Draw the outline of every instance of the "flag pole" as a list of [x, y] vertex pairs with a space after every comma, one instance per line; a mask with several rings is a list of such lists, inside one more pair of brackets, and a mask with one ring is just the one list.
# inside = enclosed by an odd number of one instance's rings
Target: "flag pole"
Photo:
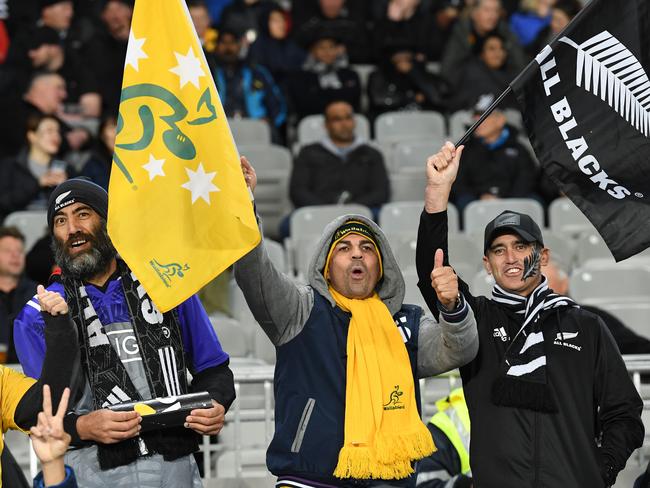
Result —
[[502, 101], [513, 89], [509, 85], [502, 93], [483, 113], [478, 120], [473, 123], [472, 125], [460, 139], [456, 142], [455, 147], [457, 147], [465, 143], [476, 129], [496, 108]]

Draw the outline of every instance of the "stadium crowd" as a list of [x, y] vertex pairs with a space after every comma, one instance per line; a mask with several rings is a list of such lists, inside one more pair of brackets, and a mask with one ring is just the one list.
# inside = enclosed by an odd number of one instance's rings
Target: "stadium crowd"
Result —
[[[345, 358], [345, 337], [317, 332], [323, 324], [333, 328], [350, 317], [360, 323], [370, 320], [349, 299], [373, 300], [368, 306], [391, 310], [382, 320], [389, 325], [403, 314], [405, 334], [421, 334], [421, 342], [407, 345], [409, 355], [395, 360], [396, 376], [415, 403], [419, 378], [462, 366], [464, 381], [479, 375], [481, 359], [473, 360], [479, 340], [468, 332], [490, 306], [472, 297], [465, 282], [449, 284], [448, 256], [432, 258], [436, 249], [447, 247], [437, 242], [424, 268], [418, 263], [420, 279], [432, 272], [433, 288], [422, 292], [431, 312], [440, 317], [441, 331], [396, 298], [405, 286], [389, 245], [391, 229], [377, 227], [382, 206], [392, 201], [389, 150], [374, 140], [374, 121], [387, 112], [436, 112], [443, 115], [448, 133], [454, 113], [467, 112], [467, 124], [478, 119], [538, 52], [578, 14], [584, 2], [572, 0], [186, 0], [227, 117], [231, 119], [260, 119], [267, 125], [272, 143], [292, 151], [292, 168], [287, 168], [287, 196], [294, 210], [308, 205], [359, 204], [368, 207], [373, 218], [339, 219], [328, 227], [318, 247], [318, 268], [309, 270], [308, 286], [284, 279], [261, 247], [236, 264], [234, 271], [251, 309], [278, 350], [278, 368], [302, 372], [297, 385], [276, 385], [276, 417], [304, 405], [290, 404], [297, 388], [307, 402], [302, 415], [322, 416], [313, 404], [341, 394], [346, 362], [318, 356], [315, 345], [327, 342]], [[134, 298], [138, 285], [115, 252], [106, 232], [106, 199], [119, 120], [120, 91], [135, 0], [0, 0], [0, 189], [0, 363], [22, 363], [26, 374], [38, 378], [45, 358], [44, 323], [35, 289], [58, 267], [64, 271], [52, 289], [72, 300], [71, 321], [91, 326], [92, 319], [79, 303], [101, 299], [110, 287], [129, 287], [125, 297], [92, 310], [114, 334], [132, 322], [136, 335], [148, 319], [133, 308], [148, 296]], [[45, 419], [62, 426], [72, 437], [57, 440], [76, 449], [65, 461], [76, 468], [82, 487], [108, 470], [123, 469], [105, 476], [107, 485], [120, 476], [134, 487], [140, 474], [173, 478], [182, 486], [201, 485], [197, 464], [179, 465], [197, 446], [196, 434], [217, 434], [234, 396], [228, 358], [210, 324], [208, 313], [229, 308], [229, 289], [222, 277], [158, 322], [172, 329], [171, 338], [147, 338], [152, 348], [135, 354], [144, 367], [102, 366], [102, 358], [86, 352], [82, 362], [88, 379], [72, 413], [62, 420], [49, 401], [33, 435], [43, 437]], [[506, 114], [518, 105], [511, 94], [483, 121], [464, 146], [462, 163], [445, 185], [449, 201], [461, 212], [474, 200], [529, 198], [547, 207], [561, 195], [545, 175], [527, 141], [524, 127]], [[192, 412], [185, 426], [196, 433], [171, 431], [126, 445], [124, 439], [140, 433], [140, 415], [119, 415], [97, 407], [110, 400], [109, 374], [129, 376], [127, 393], [133, 398], [170, 394], [168, 385], [147, 375], [160, 366], [154, 348], [180, 346], [173, 369], [177, 379], [191, 373], [195, 382], [180, 385], [183, 394], [200, 387], [211, 393], [212, 405]], [[349, 403], [335, 405], [338, 440], [325, 429], [309, 448], [320, 462], [297, 456], [294, 424], [279, 429], [269, 451], [269, 467], [284, 474], [277, 486], [330, 486], [331, 478], [310, 478], [306, 474], [332, 473], [341, 443], [347, 444], [355, 421], [341, 408]], [[631, 419], [623, 420], [607, 387], [599, 384], [598, 406], [611, 408], [610, 430], [626, 421], [630, 437], [618, 440], [604, 462], [592, 453], [583, 472], [567, 470], [566, 477], [585, 476], [609, 486], [640, 439], [640, 404], [615, 347], [605, 344], [612, 363], [597, 365], [604, 370], [617, 369]], [[441, 456], [425, 458], [426, 476], [416, 483], [424, 488], [472, 486], [468, 446], [453, 438], [451, 424], [439, 417], [428, 425]], [[369, 289], [345, 295], [328, 273], [342, 248], [338, 242], [351, 232], [355, 237], [345, 244], [360, 253], [370, 252], [381, 273]], [[15, 227], [1, 225], [6, 216], [21, 210], [48, 211], [48, 230], [27, 250], [25, 236]], [[75, 228], [103, 253], [97, 269], [76, 269], [62, 242]], [[455, 391], [438, 407], [452, 412], [461, 403], [468, 438], [470, 415], [477, 426], [491, 423], [476, 414], [487, 392]], [[635, 334], [609, 314], [603, 317], [623, 353], [649, 353], [650, 341]], [[304, 145], [298, 139], [299, 123], [314, 114], [323, 116], [323, 138]], [[327, 389], [314, 393], [311, 381], [320, 374], [315, 359], [334, 371]], [[290, 237], [290, 212], [264, 231], [274, 237]], [[432, 451], [424, 449], [396, 462], [407, 465]], [[566, 272], [551, 271], [563, 277], [553, 289], [567, 295]], [[330, 305], [345, 311], [325, 319], [318, 315]], [[421, 427], [411, 414], [420, 410], [419, 399], [403, 422]], [[486, 233], [486, 262], [497, 237]], [[59, 202], [69, 191], [77, 196], [67, 209]], [[535, 284], [524, 296], [547, 284], [538, 273]], [[446, 211], [447, 200], [432, 207], [428, 214]], [[370, 373], [392, 369], [380, 364], [369, 366]], [[339, 463], [336, 474], [358, 472]], [[252, 178], [256, 171], [245, 161], [243, 173]], [[438, 362], [427, 362], [425, 351], [434, 351]], [[266, 300], [289, 303], [280, 311]], [[368, 472], [376, 478], [384, 467], [379, 464]], [[601, 421], [589, 412], [584, 425]], [[94, 338], [79, 338], [83, 351]], [[368, 122], [368, 131], [359, 125], [359, 115]], [[435, 285], [436, 268], [445, 286]], [[476, 463], [487, 480], [483, 459]], [[590, 449], [588, 431], [581, 448]], [[459, 157], [438, 153], [441, 161]], [[467, 414], [465, 394], [473, 401]], [[506, 407], [530, 408], [506, 402]]]

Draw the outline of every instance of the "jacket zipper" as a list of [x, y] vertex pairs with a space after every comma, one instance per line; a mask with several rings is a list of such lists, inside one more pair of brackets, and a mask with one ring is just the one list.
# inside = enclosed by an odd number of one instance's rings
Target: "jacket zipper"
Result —
[[303, 442], [305, 432], [311, 416], [315, 403], [315, 398], [309, 398], [303, 410], [303, 411], [294, 440], [291, 447], [291, 453], [298, 453], [300, 449]]

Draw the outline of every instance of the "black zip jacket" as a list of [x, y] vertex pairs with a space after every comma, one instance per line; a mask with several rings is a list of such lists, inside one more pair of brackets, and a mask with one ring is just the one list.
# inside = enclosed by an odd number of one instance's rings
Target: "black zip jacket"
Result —
[[[475, 488], [600, 488], [613, 485], [617, 474], [624, 466], [634, 449], [641, 446], [644, 438], [644, 429], [641, 419], [642, 402], [632, 382], [612, 336], [598, 315], [579, 308], [561, 308], [542, 316], [547, 360], [547, 379], [558, 403], [559, 413], [549, 414], [523, 409], [495, 406], [491, 400], [492, 384], [500, 373], [504, 352], [520, 326], [519, 322], [500, 305], [485, 297], [474, 297], [469, 292], [467, 284], [460, 280], [460, 288], [475, 313], [479, 336], [479, 350], [476, 358], [460, 369], [472, 424], [470, 456]], [[437, 310], [435, 293], [431, 287], [430, 280], [435, 250], [442, 248], [447, 262], [447, 212], [432, 214], [422, 213], [418, 234], [416, 262], [421, 292], [432, 312]]]

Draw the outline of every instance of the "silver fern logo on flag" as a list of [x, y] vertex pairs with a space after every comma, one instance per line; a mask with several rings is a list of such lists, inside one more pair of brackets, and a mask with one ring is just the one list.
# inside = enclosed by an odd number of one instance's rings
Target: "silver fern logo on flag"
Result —
[[650, 131], [650, 81], [641, 64], [631, 51], [615, 37], [606, 30], [578, 45], [568, 37], [562, 37], [560, 41], [575, 48], [577, 52], [576, 71], [576, 85], [599, 97], [630, 124], [648, 138]]

